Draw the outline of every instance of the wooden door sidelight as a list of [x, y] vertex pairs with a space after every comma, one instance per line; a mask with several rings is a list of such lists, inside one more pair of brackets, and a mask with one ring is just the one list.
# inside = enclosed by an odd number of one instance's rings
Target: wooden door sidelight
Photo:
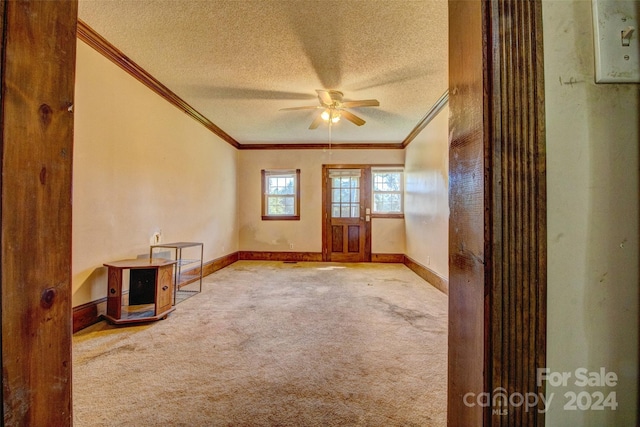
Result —
[[370, 168], [361, 166], [324, 166], [323, 167], [323, 261], [352, 262], [369, 262], [371, 257], [370, 218]]

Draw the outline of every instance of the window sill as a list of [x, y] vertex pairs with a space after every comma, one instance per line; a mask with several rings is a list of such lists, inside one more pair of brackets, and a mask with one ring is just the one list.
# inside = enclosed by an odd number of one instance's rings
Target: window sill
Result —
[[371, 218], [389, 218], [404, 219], [404, 214], [402, 213], [397, 214], [391, 213], [385, 214], [380, 213], [376, 214], [371, 214]]
[[262, 218], [262, 220], [300, 220], [300, 216], [284, 216], [286, 215], [278, 216], [267, 216], [263, 215]]

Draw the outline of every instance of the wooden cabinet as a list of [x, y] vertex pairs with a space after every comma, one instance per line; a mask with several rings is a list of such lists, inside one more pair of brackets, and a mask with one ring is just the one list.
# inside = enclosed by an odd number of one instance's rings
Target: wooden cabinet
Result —
[[[173, 267], [176, 261], [163, 259], [134, 259], [130, 260], [122, 260], [104, 264], [108, 269], [108, 283], [107, 312], [104, 317], [110, 322], [115, 324], [138, 323], [158, 320], [165, 317], [176, 308], [172, 305], [174, 284]], [[129, 271], [129, 285], [127, 290], [123, 285], [125, 271]]]
[[162, 313], [172, 311], [173, 301], [173, 291], [174, 287], [172, 269], [169, 265], [169, 267], [162, 267], [158, 269], [158, 273], [156, 291], [156, 302], [157, 312]]
[[[159, 244], [150, 246], [149, 257], [152, 259], [158, 255], [157, 249], [169, 249], [174, 251], [173, 257], [176, 262], [176, 267], [174, 271], [174, 296], [173, 303], [174, 305], [197, 293], [201, 292], [202, 288], [203, 268], [203, 243], [199, 242], [176, 242]], [[183, 257], [183, 250], [187, 249], [188, 253], [192, 257]], [[187, 287], [189, 285], [198, 281], [198, 287], [193, 286]], [[189, 247], [194, 249], [189, 251]], [[161, 256], [167, 256], [166, 253]]]

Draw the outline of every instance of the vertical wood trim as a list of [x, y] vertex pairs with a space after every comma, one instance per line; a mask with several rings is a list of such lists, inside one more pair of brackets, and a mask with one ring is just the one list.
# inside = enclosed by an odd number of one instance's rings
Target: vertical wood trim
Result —
[[370, 208], [372, 212], [371, 196], [372, 190], [371, 166], [368, 166], [362, 169], [363, 174], [362, 179], [362, 187], [360, 190], [363, 197], [363, 205], [365, 209], [363, 213], [361, 210], [360, 214], [365, 218], [365, 224], [364, 229], [365, 233], [364, 240], [364, 247], [363, 262], [371, 262], [372, 252], [372, 226], [371, 215], [369, 215], [369, 221], [366, 221], [366, 209]]
[[[0, 83], [2, 86], [0, 89], [0, 129], [4, 134], [4, 96], [2, 88], [4, 88], [5, 49], [6, 39], [7, 38], [5, 30], [6, 29], [5, 20], [7, 4], [5, 0], [0, 0], [0, 38], [0, 69]], [[0, 201], [0, 280], [0, 305], [4, 305], [4, 275], [1, 273], [4, 268], [4, 237], [1, 236], [4, 234], [3, 215], [4, 202]], [[2, 178], [5, 169], [4, 164], [4, 150], [3, 146], [4, 136], [0, 136], [0, 174], [0, 191], [4, 194]], [[7, 355], [4, 354], [4, 327], [2, 317], [2, 313], [0, 310], [0, 345], [3, 349], [0, 352], [0, 361], [2, 361], [2, 366], [4, 371], [4, 360]], [[9, 397], [4, 395], [4, 373], [2, 379], [3, 386], [0, 389], [0, 396], [2, 396], [2, 406], [0, 409], [1, 414], [4, 421], [6, 413], [5, 406], [7, 406], [4, 399]]]
[[301, 217], [301, 213], [300, 209], [301, 203], [300, 204], [301, 184], [301, 171], [300, 169], [296, 169], [296, 186], [295, 207], [295, 215], [299, 218]]
[[447, 417], [449, 426], [481, 426], [483, 422], [483, 407], [466, 405], [463, 399], [468, 392], [476, 396], [485, 390], [485, 278], [486, 251], [485, 220], [485, 177], [487, 173], [485, 155], [485, 87], [483, 69], [485, 62], [485, 47], [483, 35], [486, 31], [484, 17], [484, 0], [469, 1], [449, 0], [449, 126], [450, 142], [449, 165], [449, 311], [448, 402]]
[[72, 421], [71, 388], [71, 200], [73, 133], [73, 104], [75, 68], [77, 0], [63, 1], [10, 1], [3, 3], [2, 62], [2, 127], [0, 147], [2, 154], [0, 261], [2, 306], [1, 323], [2, 333], [3, 425], [48, 426], [70, 426]]
[[[541, 6], [538, 0], [516, 0], [466, 1], [450, 0], [449, 5], [450, 29], [450, 191], [449, 374], [448, 425], [521, 426], [544, 426], [544, 415], [536, 410], [510, 406], [469, 407], [462, 400], [465, 393], [478, 393], [478, 385], [493, 398], [502, 391], [505, 398], [515, 393], [541, 393], [545, 390], [535, 384], [536, 369], [546, 365], [546, 196]], [[478, 242], [483, 230], [484, 243]]]
[[328, 165], [322, 165], [322, 182], [321, 186], [322, 190], [322, 211], [321, 215], [322, 221], [322, 261], [330, 261], [331, 240], [329, 234], [331, 231], [329, 224], [330, 202], [327, 188], [328, 178]]
[[266, 170], [262, 169], [261, 172], [261, 212], [263, 220], [266, 215], [267, 210], [266, 201], [266, 195], [267, 191], [266, 186]]
[[[5, 27], [5, 18], [6, 0], [0, 0], [0, 84], [4, 87], [5, 49], [6, 40]], [[4, 287], [4, 281], [2, 271], [4, 267], [4, 258], [2, 254], [4, 250], [4, 238], [1, 236], [4, 234], [2, 202], [0, 200], [0, 286]], [[4, 149], [2, 148], [4, 137], [0, 137], [0, 172], [0, 193], [2, 190], [2, 176], [4, 172]], [[3, 91], [0, 91], [0, 128], [4, 134], [4, 99]], [[8, 406], [5, 402], [4, 388], [4, 374], [3, 377], [3, 386], [0, 390], [0, 394], [3, 403], [0, 411], [3, 421], [5, 418], [5, 406]], [[1, 312], [0, 313], [0, 348], [4, 349], [3, 342], [4, 330]], [[0, 287], [0, 307], [4, 303], [4, 299], [2, 290]], [[0, 360], [4, 368], [4, 351], [0, 351]]]
[[[491, 210], [490, 224], [492, 247], [490, 286], [491, 299], [488, 323], [488, 370], [491, 374], [487, 381], [487, 391], [504, 388], [507, 395], [545, 392], [535, 384], [536, 369], [546, 366], [546, 209], [543, 70], [542, 49], [541, 7], [539, 1], [521, 1], [499, 0], [491, 2], [488, 12], [491, 46], [488, 76], [491, 116], [489, 131]], [[535, 410], [509, 406], [507, 416], [492, 411], [485, 414], [491, 425], [544, 426], [544, 415]]]

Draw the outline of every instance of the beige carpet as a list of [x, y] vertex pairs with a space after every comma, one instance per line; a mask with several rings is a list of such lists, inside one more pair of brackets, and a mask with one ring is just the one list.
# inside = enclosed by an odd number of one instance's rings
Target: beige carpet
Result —
[[261, 262], [241, 261], [204, 278], [203, 292], [179, 304], [166, 320], [140, 326], [114, 327], [102, 322], [75, 334], [73, 344], [74, 427], [93, 426], [442, 426], [446, 424], [447, 297], [400, 264], [349, 264]]

